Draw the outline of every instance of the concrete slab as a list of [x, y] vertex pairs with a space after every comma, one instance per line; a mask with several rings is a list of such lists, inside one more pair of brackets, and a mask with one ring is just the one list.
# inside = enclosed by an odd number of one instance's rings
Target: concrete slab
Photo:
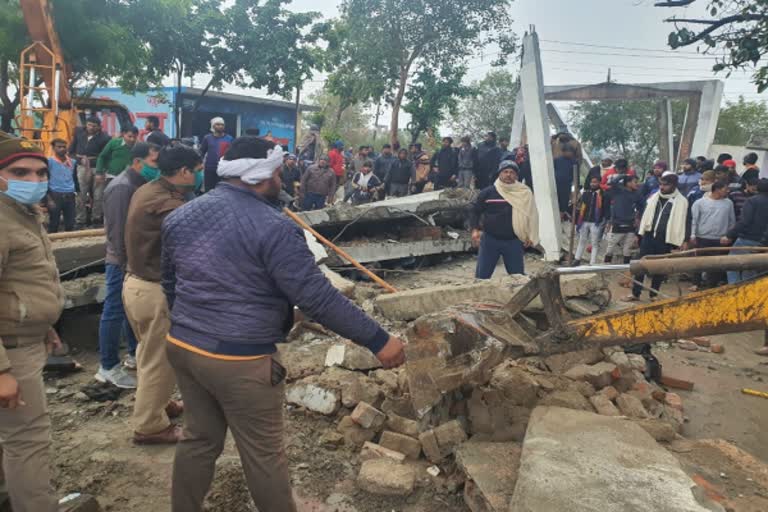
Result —
[[391, 220], [409, 217], [415, 214], [423, 218], [443, 210], [460, 209], [466, 208], [475, 196], [475, 192], [462, 189], [447, 190], [428, 192], [397, 198], [393, 198], [367, 204], [355, 206], [343, 203], [324, 209], [297, 213], [301, 218], [314, 228], [322, 228], [345, 225], [357, 219], [364, 219], [368, 221], [381, 220]]
[[509, 512], [535, 512], [567, 510], [573, 512], [706, 512], [707, 508], [698, 503], [692, 491], [695, 484], [683, 471], [677, 459], [639, 426], [628, 420], [557, 407], [537, 407], [532, 413], [522, 451], [519, 474]]
[[90, 264], [96, 265], [103, 263], [106, 253], [104, 236], [91, 236], [89, 237], [65, 239], [52, 242], [52, 249], [59, 271], [64, 272], [83, 266]]
[[[362, 243], [353, 245], [343, 245], [340, 247], [359, 263], [366, 263], [437, 254], [467, 252], [471, 247], [471, 241], [467, 233], [463, 233], [458, 239], [427, 240], [406, 242], [390, 241]], [[328, 266], [335, 266], [350, 265], [347, 261], [332, 252], [327, 261]]]
[[521, 454], [521, 446], [515, 443], [469, 442], [460, 446], [456, 452], [456, 462], [459, 468], [466, 476], [464, 495], [465, 502], [472, 512], [506, 512], [516, 484]]

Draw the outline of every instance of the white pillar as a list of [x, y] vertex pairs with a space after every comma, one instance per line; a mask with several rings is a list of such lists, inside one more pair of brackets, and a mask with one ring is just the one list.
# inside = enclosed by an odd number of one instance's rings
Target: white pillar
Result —
[[538, 37], [534, 31], [525, 35], [523, 42], [523, 57], [521, 73], [521, 89], [523, 97], [524, 113], [535, 193], [536, 204], [539, 212], [540, 236], [541, 244], [545, 251], [545, 261], [557, 261], [560, 257], [560, 239], [561, 227], [554, 173], [554, 168], [544, 94], [543, 78]]
[[697, 125], [691, 149], [691, 158], [701, 155], [707, 155], [714, 140], [718, 122], [724, 87], [724, 82], [717, 80], [712, 80], [705, 83], [702, 88], [702, 92], [701, 101]]
[[514, 148], [522, 145], [524, 125], [525, 120], [524, 117], [524, 102], [522, 92], [522, 88], [519, 88], [516, 95], [512, 125], [512, 129], [510, 137], [510, 147]]

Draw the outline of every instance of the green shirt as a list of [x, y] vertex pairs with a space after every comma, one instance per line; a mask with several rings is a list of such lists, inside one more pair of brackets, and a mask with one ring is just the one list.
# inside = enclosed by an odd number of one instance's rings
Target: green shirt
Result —
[[112, 176], [116, 176], [122, 172], [131, 162], [131, 155], [132, 147], [128, 146], [122, 137], [118, 137], [111, 140], [104, 148], [98, 157], [96, 165], [96, 174], [102, 174], [106, 173]]

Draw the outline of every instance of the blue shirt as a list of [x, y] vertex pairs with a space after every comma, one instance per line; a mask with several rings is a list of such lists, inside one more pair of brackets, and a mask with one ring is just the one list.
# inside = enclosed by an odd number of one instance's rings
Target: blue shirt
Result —
[[62, 193], [75, 193], [75, 187], [73, 173], [73, 162], [68, 158], [63, 162], [54, 157], [49, 157], [48, 162], [49, 166], [49, 190], [53, 192]]
[[204, 162], [205, 169], [216, 169], [219, 161], [235, 138], [228, 134], [218, 137], [212, 134], [208, 134], [204, 138], [200, 148], [201, 154], [205, 155]]

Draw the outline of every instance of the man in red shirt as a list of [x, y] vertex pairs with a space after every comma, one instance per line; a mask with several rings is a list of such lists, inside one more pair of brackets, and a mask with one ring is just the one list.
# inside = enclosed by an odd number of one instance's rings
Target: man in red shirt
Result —
[[329, 161], [330, 159], [329, 165], [334, 172], [337, 178], [337, 185], [343, 185], [345, 181], [344, 162], [345, 161], [343, 153], [343, 143], [340, 141], [336, 141], [331, 149], [328, 153]]

